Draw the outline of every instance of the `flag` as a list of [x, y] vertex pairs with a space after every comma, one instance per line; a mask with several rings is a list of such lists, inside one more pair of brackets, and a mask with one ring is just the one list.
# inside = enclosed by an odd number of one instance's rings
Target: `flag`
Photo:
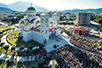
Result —
[[47, 24], [47, 28], [49, 26], [48, 22]]
[[59, 24], [59, 20], [57, 18], [57, 24]]

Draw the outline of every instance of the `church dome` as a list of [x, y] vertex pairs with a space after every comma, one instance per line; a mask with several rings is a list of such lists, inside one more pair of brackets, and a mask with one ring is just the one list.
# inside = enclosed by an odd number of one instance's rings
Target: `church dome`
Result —
[[28, 10], [37, 10], [33, 7], [28, 7], [27, 11]]

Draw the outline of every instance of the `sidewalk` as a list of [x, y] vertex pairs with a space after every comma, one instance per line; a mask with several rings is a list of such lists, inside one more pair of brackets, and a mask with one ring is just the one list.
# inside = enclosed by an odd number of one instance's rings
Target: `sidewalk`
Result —
[[[4, 60], [15, 61], [23, 62], [26, 61], [34, 61], [36, 59], [32, 58], [32, 60], [30, 55], [28, 60], [26, 57], [24, 57], [14, 56], [14, 59], [10, 57], [12, 57], [13, 56], [2, 54], [0, 56], [0, 60]], [[6, 59], [6, 57], [7, 57], [7, 58]]]
[[[53, 39], [51, 39], [50, 40], [46, 42], [45, 47], [44, 47], [46, 50], [47, 52], [51, 52], [52, 50], [55, 50], [65, 45], [65, 44], [70, 44], [68, 43], [69, 42], [69, 39], [68, 36], [63, 32], [63, 34], [57, 36], [58, 38], [55, 37]], [[57, 48], [54, 48], [53, 45], [59, 45], [59, 46], [57, 46]], [[59, 37], [60, 39], [58, 39]], [[58, 39], [57, 41], [56, 39]], [[58, 41], [59, 40], [59, 41]]]

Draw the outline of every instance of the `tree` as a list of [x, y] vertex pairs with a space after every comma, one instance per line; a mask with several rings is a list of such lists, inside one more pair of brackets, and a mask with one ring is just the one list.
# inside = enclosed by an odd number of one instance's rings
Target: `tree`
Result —
[[24, 46], [22, 44], [20, 48], [19, 46], [19, 50], [23, 50], [24, 48]]
[[39, 67], [42, 67], [42, 64], [46, 61], [43, 59], [39, 59], [38, 61]]
[[58, 55], [55, 56], [56, 60], [60, 61], [58, 60], [60, 60], [60, 56]]
[[48, 58], [52, 57], [51, 56], [51, 54], [49, 53], [45, 56]]
[[63, 19], [63, 16], [60, 16], [60, 21], [64, 20]]
[[0, 43], [1, 48], [5, 43], [3, 41], [2, 43]]
[[4, 48], [6, 50], [6, 54], [7, 53], [9, 46], [10, 45], [5, 45]]
[[76, 55], [77, 56], [80, 58], [83, 56], [81, 52], [77, 52]]
[[99, 24], [102, 25], [102, 18], [99, 18], [98, 21]]
[[6, 50], [8, 50], [9, 46], [10, 45], [5, 45], [4, 48]]
[[9, 23], [12, 24], [11, 20]]
[[11, 50], [14, 51], [15, 49], [15, 47], [11, 47]]
[[102, 24], [102, 18], [98, 18], [94, 20], [99, 23], [101, 26]]
[[100, 33], [102, 30], [100, 29], [99, 30]]

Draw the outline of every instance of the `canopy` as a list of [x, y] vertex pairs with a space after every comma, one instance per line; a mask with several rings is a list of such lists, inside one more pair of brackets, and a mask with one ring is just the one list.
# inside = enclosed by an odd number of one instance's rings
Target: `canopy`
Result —
[[78, 30], [73, 31], [76, 33], [81, 33], [79, 34], [86, 33], [86, 31]]
[[54, 66], [58, 63], [57, 62], [56, 60], [51, 60], [49, 64], [54, 68], [56, 67]]
[[53, 30], [55, 29], [51, 29], [51, 32], [55, 31]]
[[40, 48], [38, 47], [33, 47], [32, 50]]

